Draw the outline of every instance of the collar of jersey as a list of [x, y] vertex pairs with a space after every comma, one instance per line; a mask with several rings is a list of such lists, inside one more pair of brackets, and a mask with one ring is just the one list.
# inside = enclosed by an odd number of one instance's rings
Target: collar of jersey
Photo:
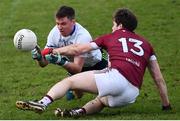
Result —
[[72, 31], [70, 34], [70, 37], [75, 31], [75, 24]]
[[69, 36], [64, 37], [63, 35], [62, 37], [65, 42], [66, 41], [70, 38], [75, 31], [75, 24], [73, 28], [73, 29]]

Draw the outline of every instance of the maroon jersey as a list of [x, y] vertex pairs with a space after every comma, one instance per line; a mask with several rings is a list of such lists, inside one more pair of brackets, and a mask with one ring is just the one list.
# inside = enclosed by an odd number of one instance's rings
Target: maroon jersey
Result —
[[141, 87], [145, 70], [147, 66], [150, 56], [154, 55], [154, 52], [152, 46], [143, 38], [136, 34], [131, 32], [124, 29], [120, 29], [110, 34], [102, 36], [98, 38], [94, 41], [98, 46], [104, 49], [108, 52], [109, 56], [109, 59], [111, 63], [111, 67], [116, 69], [122, 74], [135, 86], [139, 88]]

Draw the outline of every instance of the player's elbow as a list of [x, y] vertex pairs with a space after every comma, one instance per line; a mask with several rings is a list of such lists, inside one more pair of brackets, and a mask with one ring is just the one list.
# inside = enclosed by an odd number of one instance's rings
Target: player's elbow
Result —
[[80, 49], [79, 45], [75, 45], [73, 51], [75, 56], [77, 56], [81, 54], [82, 52], [81, 51], [81, 47]]

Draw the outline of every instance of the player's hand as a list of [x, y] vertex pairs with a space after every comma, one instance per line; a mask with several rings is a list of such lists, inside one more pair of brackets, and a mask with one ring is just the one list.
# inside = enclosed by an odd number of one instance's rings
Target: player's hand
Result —
[[59, 64], [57, 65], [63, 66], [67, 63], [69, 62], [67, 58], [65, 57], [63, 57], [59, 54], [51, 54], [53, 53], [45, 55], [45, 59], [50, 63], [55, 64]]
[[49, 54], [52, 54], [53, 48], [46, 48], [42, 50], [41, 53], [43, 57], [44, 57]]
[[37, 45], [31, 52], [32, 57], [34, 60], [41, 61], [42, 59], [41, 51], [39, 46]]
[[162, 106], [162, 110], [166, 111], [171, 110], [172, 110], [172, 108], [170, 104], [166, 106]]

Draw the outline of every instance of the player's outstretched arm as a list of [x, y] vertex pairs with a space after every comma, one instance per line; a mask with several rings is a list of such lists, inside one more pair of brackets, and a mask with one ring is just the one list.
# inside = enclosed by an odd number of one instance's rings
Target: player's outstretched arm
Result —
[[60, 53], [62, 55], [67, 55], [74, 56], [82, 54], [90, 51], [94, 49], [93, 48], [90, 43], [86, 43], [88, 44], [74, 44], [67, 46], [55, 49], [53, 49], [53, 53], [55, 54]]
[[149, 61], [148, 69], [149, 69], [151, 75], [154, 80], [157, 87], [158, 88], [162, 103], [162, 110], [170, 110], [171, 108], [170, 102], [169, 102], [167, 89], [165, 81], [159, 67], [159, 65], [157, 61], [158, 60], [153, 60]]

